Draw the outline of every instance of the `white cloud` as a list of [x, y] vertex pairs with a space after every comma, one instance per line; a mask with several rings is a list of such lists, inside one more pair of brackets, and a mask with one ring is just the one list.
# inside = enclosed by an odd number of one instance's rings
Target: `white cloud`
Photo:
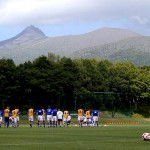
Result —
[[88, 23], [95, 22], [99, 22], [102, 24], [108, 24], [108, 26], [113, 24], [117, 24], [125, 27], [129, 26], [142, 26], [149, 27], [150, 17], [149, 18], [150, 10], [149, 8], [150, 4], [150, 0], [0, 0], [0, 25], [5, 25], [10, 26], [15, 25], [26, 26], [31, 24], [38, 25], [56, 25], [74, 22], [76, 24]]
[[136, 21], [134, 22], [136, 22], [142, 25], [146, 25], [148, 23], [148, 19], [146, 18], [142, 18], [139, 16], [133, 16], [132, 19]]
[[[73, 17], [77, 17], [81, 16], [79, 14], [85, 11], [85, 12], [90, 10], [88, 9], [91, 7], [90, 0], [65, 0], [6, 0], [5, 6], [3, 1], [3, 7], [0, 8], [0, 15], [1, 21], [0, 19], [0, 24], [17, 24], [28, 23], [32, 21], [38, 23], [56, 23], [72, 19], [72, 15]], [[87, 2], [88, 4], [84, 3]], [[1, 1], [0, 3], [1, 5]]]

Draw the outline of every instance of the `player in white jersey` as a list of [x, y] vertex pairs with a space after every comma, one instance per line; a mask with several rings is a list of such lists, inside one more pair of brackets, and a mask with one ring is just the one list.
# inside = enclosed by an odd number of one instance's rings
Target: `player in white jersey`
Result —
[[60, 112], [60, 108], [57, 112], [58, 124], [61, 128], [62, 125], [63, 115], [63, 113], [61, 110]]

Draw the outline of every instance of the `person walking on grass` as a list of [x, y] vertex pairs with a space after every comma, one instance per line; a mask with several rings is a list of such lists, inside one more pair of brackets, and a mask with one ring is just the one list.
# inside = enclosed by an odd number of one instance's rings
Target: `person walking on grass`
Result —
[[34, 121], [34, 110], [31, 106], [28, 110], [28, 118], [30, 127], [32, 128]]
[[59, 109], [58, 108], [57, 115], [58, 123], [59, 127], [62, 127], [63, 116], [63, 112]]
[[63, 119], [64, 125], [68, 127], [68, 118], [69, 114], [68, 110], [65, 110], [64, 113]]
[[2, 125], [3, 116], [3, 112], [4, 111], [0, 110], [0, 129]]
[[90, 126], [91, 113], [89, 108], [86, 112], [86, 120], [87, 126]]
[[52, 114], [53, 108], [52, 110], [51, 106], [48, 106], [47, 110], [46, 108], [47, 121], [48, 129], [51, 125], [52, 127]]
[[84, 112], [82, 108], [79, 108], [78, 111], [78, 121], [79, 127], [82, 127], [83, 125], [83, 116]]
[[8, 105], [5, 110], [4, 108], [4, 121], [5, 127], [9, 128], [7, 127], [9, 127], [9, 123], [10, 111], [10, 107]]

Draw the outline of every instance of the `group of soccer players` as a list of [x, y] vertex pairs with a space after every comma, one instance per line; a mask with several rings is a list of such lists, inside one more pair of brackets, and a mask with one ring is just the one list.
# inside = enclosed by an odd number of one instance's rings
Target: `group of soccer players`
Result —
[[93, 110], [92, 113], [90, 109], [86, 109], [88, 110], [84, 113], [84, 110], [81, 108], [79, 108], [78, 111], [78, 123], [79, 127], [83, 127], [83, 124], [87, 124], [85, 125], [90, 127], [91, 126], [97, 126], [98, 127], [99, 112], [98, 110]]
[[[42, 127], [43, 125], [45, 128], [45, 122], [47, 119], [47, 126], [50, 127], [57, 127], [57, 126], [61, 127], [63, 125], [67, 126], [69, 125], [71, 121], [71, 117], [67, 109], [63, 113], [61, 110], [53, 109], [49, 106], [48, 107], [46, 110], [43, 108], [40, 109], [36, 111], [38, 123], [38, 127]], [[84, 114], [84, 110], [81, 108], [79, 109], [78, 110], [78, 121], [79, 127], [82, 127], [83, 125], [90, 126], [96, 126], [98, 127], [99, 112], [98, 110], [94, 110], [91, 112], [89, 108]], [[33, 108], [31, 108], [28, 110], [28, 114], [29, 122], [30, 127], [32, 127], [34, 120], [34, 112]]]
[[43, 126], [44, 128], [47, 120], [47, 124], [48, 128], [51, 127], [58, 127], [56, 126], [62, 127], [62, 125], [67, 126], [69, 125], [71, 121], [71, 117], [68, 111], [69, 110], [65, 110], [63, 113], [61, 110], [53, 109], [49, 106], [48, 107], [46, 110], [43, 108], [41, 108], [34, 112], [34, 109], [31, 107], [30, 109], [29, 107], [28, 114], [29, 123], [30, 127], [32, 127], [34, 122], [34, 114], [36, 113], [37, 115], [38, 127], [42, 127]]
[[19, 107], [14, 107], [16, 108], [11, 111], [10, 112], [10, 108], [8, 105], [5, 110], [4, 108], [4, 111], [0, 110], [0, 128], [2, 125], [2, 119], [4, 116], [4, 126], [8, 128], [11, 122], [12, 126], [13, 127], [16, 128], [14, 127], [19, 127], [19, 116], [20, 112], [18, 108]]
[[[34, 117], [36, 113], [37, 119], [37, 123], [38, 127], [45, 127], [47, 123], [47, 125], [48, 129], [50, 127], [58, 127], [56, 126], [62, 127], [62, 125], [67, 126], [71, 123], [71, 118], [70, 114], [68, 110], [62, 111], [58, 109], [52, 109], [49, 105], [47, 109], [41, 108], [35, 111], [32, 107], [29, 108], [27, 113], [30, 127], [32, 127], [34, 123]], [[99, 112], [98, 110], [93, 110], [91, 113], [90, 109], [89, 109], [84, 112], [85, 111], [81, 108], [79, 108], [77, 112], [78, 114], [78, 123], [79, 127], [88, 126], [97, 126], [98, 128], [98, 124]], [[16, 108], [11, 111], [9, 106], [7, 106], [7, 108], [3, 110], [5, 111], [0, 110], [0, 128], [2, 124], [2, 117], [4, 117], [4, 126], [8, 128], [11, 122], [12, 127], [19, 127], [19, 118], [20, 112], [17, 106]]]

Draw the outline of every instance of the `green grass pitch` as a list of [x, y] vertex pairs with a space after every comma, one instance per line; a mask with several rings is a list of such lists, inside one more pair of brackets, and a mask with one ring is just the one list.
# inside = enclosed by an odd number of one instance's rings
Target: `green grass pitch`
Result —
[[22, 125], [18, 128], [3, 128], [5, 127], [0, 128], [0, 150], [60, 150], [97, 150], [148, 150], [150, 147], [150, 141], [142, 141], [141, 138], [142, 133], [150, 131], [149, 125], [111, 125], [95, 127], [84, 127], [80, 128], [76, 126], [65, 127], [59, 128], [60, 127], [54, 128], [40, 127], [39, 129], [35, 124], [32, 129], [27, 125]]

